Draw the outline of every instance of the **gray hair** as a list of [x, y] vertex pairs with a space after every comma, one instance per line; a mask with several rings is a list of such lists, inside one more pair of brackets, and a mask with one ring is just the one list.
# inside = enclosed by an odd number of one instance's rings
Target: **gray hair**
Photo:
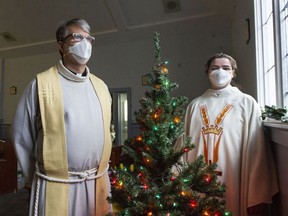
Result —
[[78, 26], [86, 32], [90, 34], [90, 27], [88, 23], [88, 22], [83, 19], [78, 18], [74, 18], [65, 22], [61, 25], [58, 28], [56, 32], [56, 36], [57, 42], [63, 41], [66, 36], [71, 32], [68, 31], [68, 27], [72, 25], [74, 25]]

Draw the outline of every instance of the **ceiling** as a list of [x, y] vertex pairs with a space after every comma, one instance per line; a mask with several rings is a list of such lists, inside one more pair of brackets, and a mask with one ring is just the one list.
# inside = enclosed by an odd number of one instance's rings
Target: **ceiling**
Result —
[[234, 0], [82, 0], [51, 0], [47, 1], [35, 0], [10, 0], [1, 2], [0, 13], [0, 58], [9, 58], [36, 54], [40, 53], [55, 52], [55, 32], [57, 28], [63, 21], [76, 17], [81, 17], [88, 21], [92, 30], [91, 34], [96, 37], [96, 42], [99, 46], [106, 41], [119, 39], [120, 35], [136, 34], [150, 28], [157, 26], [169, 25], [172, 27], [181, 23], [190, 21], [204, 17], [220, 14], [231, 18], [234, 6]]

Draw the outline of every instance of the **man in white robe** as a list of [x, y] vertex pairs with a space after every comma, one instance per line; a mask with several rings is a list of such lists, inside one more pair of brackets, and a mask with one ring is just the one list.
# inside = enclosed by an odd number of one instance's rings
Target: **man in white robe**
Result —
[[233, 216], [246, 216], [251, 212], [256, 211], [257, 215], [261, 215], [260, 211], [257, 212], [259, 206], [264, 203], [270, 203], [272, 197], [278, 190], [275, 172], [275, 168], [272, 159], [270, 147], [266, 145], [261, 122], [261, 111], [256, 101], [250, 96], [241, 92], [238, 88], [230, 85], [231, 80], [235, 75], [235, 71], [237, 67], [235, 60], [231, 57], [225, 54], [216, 54], [207, 62], [207, 74], [211, 83], [211, 89], [209, 89], [202, 95], [193, 100], [187, 107], [185, 119], [185, 136], [191, 137], [196, 147], [185, 155], [184, 160], [189, 163], [194, 161], [197, 156], [204, 155], [206, 163], [217, 163], [218, 166], [216, 170], [221, 181], [225, 183], [227, 187], [226, 196], [226, 208], [231, 211]]
[[[105, 200], [110, 190], [110, 184], [107, 171], [111, 148], [110, 130], [111, 98], [107, 87], [102, 81], [91, 74], [86, 64], [89, 60], [94, 39], [90, 34], [90, 27], [85, 20], [75, 18], [61, 25], [57, 31], [57, 40], [62, 58], [58, 64], [45, 73], [48, 79], [54, 73], [57, 83], [46, 81], [37, 76], [26, 88], [18, 105], [15, 115], [12, 133], [16, 152], [19, 162], [28, 184], [32, 186], [30, 202], [30, 215], [67, 215], [72, 216], [87, 215], [104, 215], [111, 210], [111, 205]], [[57, 96], [57, 87], [61, 93], [58, 99], [61, 105], [59, 113], [53, 113], [49, 106]], [[60, 184], [59, 195], [55, 194], [55, 189], [49, 199], [53, 204], [47, 204], [47, 193], [55, 187]], [[63, 162], [68, 170], [58, 171], [57, 166]], [[57, 136], [62, 136], [64, 141], [56, 139], [49, 131], [53, 131]], [[56, 116], [55, 119], [46, 119], [49, 111]], [[62, 200], [62, 189], [68, 193]], [[63, 128], [52, 124], [59, 121]], [[45, 147], [49, 144], [56, 151], [50, 152], [50, 147]], [[45, 100], [47, 105], [40, 104], [41, 100]], [[55, 161], [48, 161], [56, 154]], [[61, 185], [68, 186], [68, 190], [63, 189]], [[58, 152], [62, 154], [63, 158], [57, 156]], [[67, 175], [67, 178], [56, 177]], [[42, 81], [44, 88], [40, 89]], [[52, 142], [47, 140], [48, 136]], [[99, 179], [104, 182], [102, 185]]]

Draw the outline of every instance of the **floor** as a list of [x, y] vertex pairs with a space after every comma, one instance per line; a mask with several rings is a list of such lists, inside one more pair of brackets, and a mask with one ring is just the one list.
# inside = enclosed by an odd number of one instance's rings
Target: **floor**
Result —
[[15, 193], [1, 194], [0, 197], [0, 216], [26, 216], [28, 215], [29, 203], [29, 198], [28, 191], [25, 189], [20, 189], [22, 190], [17, 190], [19, 191]]

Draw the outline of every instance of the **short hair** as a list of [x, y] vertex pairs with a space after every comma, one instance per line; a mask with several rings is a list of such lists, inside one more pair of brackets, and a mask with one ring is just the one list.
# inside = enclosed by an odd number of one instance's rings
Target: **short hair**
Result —
[[211, 66], [212, 61], [215, 59], [220, 58], [225, 58], [229, 60], [231, 64], [232, 69], [234, 70], [234, 74], [235, 74], [237, 70], [238, 70], [236, 61], [230, 56], [226, 54], [222, 53], [217, 53], [215, 54], [209, 58], [205, 66], [206, 68], [205, 67], [205, 72], [207, 75], [210, 66]]
[[56, 36], [57, 42], [63, 41], [66, 36], [68, 36], [69, 32], [68, 31], [68, 27], [72, 25], [76, 25], [83, 29], [85, 31], [90, 34], [90, 27], [88, 23], [88, 22], [83, 19], [79, 18], [74, 18], [65, 22], [61, 25], [58, 28], [56, 32]]

